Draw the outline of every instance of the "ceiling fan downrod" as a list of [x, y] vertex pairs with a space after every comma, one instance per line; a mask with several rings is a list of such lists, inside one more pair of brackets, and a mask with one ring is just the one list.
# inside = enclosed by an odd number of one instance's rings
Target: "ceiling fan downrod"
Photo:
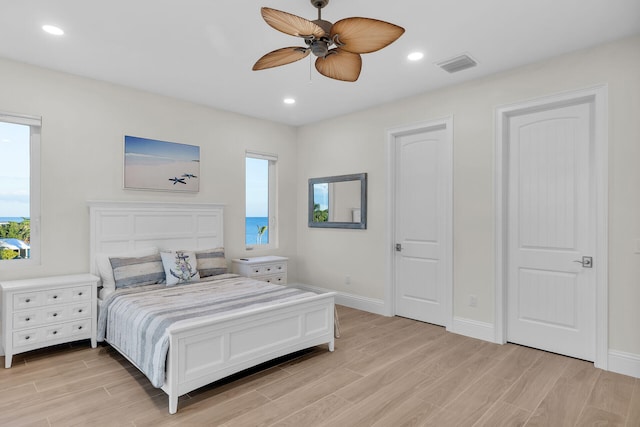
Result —
[[[319, 39], [308, 40], [307, 42], [313, 54], [318, 57], [326, 57], [329, 52], [329, 48], [333, 43], [329, 37], [325, 36]], [[311, 21], [323, 29], [327, 35], [330, 34], [331, 28], [334, 25], [330, 22], [322, 19], [321, 11], [329, 2], [329, 0], [310, 0], [311, 4], [318, 10], [318, 16], [317, 20]]]

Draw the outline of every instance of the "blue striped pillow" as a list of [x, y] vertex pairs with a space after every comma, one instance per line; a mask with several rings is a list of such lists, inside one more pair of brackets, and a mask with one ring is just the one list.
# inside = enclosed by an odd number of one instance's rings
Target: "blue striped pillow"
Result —
[[148, 255], [150, 256], [137, 257], [110, 258], [114, 276], [116, 289], [155, 284], [164, 282], [165, 276], [162, 260], [160, 254]]
[[227, 265], [223, 246], [218, 248], [196, 251], [197, 264], [201, 279], [202, 278], [227, 273]]

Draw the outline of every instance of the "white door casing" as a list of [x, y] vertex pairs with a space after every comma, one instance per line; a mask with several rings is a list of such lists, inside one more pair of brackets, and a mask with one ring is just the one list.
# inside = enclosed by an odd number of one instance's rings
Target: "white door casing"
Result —
[[[444, 326], [450, 326], [452, 317], [452, 190], [451, 186], [452, 164], [452, 121], [451, 118], [389, 131], [390, 157], [390, 186], [393, 224], [392, 237], [392, 291], [388, 294], [394, 314]], [[395, 250], [395, 244], [400, 245], [401, 250]]]
[[[607, 351], [606, 286], [606, 108], [606, 88], [602, 88], [561, 95], [498, 110], [496, 177], [497, 204], [496, 235], [497, 250], [496, 259], [496, 342], [510, 341], [596, 362], [596, 366], [605, 368]], [[593, 268], [585, 268], [580, 262], [584, 256], [593, 257]]]

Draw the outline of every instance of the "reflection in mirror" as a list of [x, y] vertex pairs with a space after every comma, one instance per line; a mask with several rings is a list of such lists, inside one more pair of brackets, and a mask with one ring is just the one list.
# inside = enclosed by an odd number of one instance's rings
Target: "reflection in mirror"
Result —
[[334, 228], [345, 228], [366, 229], [366, 196], [367, 178], [366, 173], [309, 179], [309, 227]]

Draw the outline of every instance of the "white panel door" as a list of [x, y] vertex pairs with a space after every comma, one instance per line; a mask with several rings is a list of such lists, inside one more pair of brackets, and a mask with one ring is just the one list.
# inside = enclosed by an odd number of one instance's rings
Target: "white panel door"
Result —
[[450, 284], [448, 269], [450, 264], [450, 253], [447, 233], [450, 213], [447, 208], [450, 177], [450, 166], [447, 128], [442, 126], [412, 134], [395, 137], [396, 176], [395, 181], [395, 219], [396, 253], [395, 264], [395, 311], [397, 315], [435, 324], [446, 326], [449, 314], [447, 300]]
[[576, 262], [595, 255], [595, 209], [592, 170], [593, 143], [591, 103], [554, 107], [544, 111], [529, 112], [509, 119], [508, 239], [507, 286], [508, 299], [507, 336], [508, 341], [593, 361], [595, 356], [595, 268]]

